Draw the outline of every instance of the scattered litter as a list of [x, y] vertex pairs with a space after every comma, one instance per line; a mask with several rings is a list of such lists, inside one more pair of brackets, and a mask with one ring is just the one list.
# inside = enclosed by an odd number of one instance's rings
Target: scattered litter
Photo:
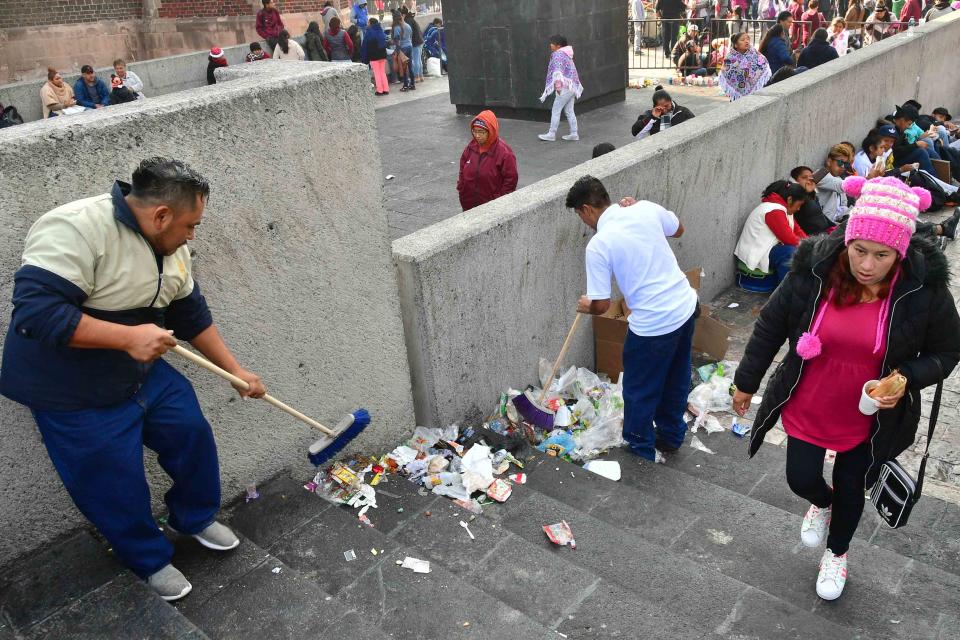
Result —
[[550, 541], [560, 546], [569, 545], [573, 550], [577, 547], [570, 527], [565, 520], [558, 523], [550, 525], [545, 525], [542, 527]]
[[735, 303], [731, 303], [726, 307], [731, 309], [734, 308], [738, 308], [739, 306], [739, 304], [734, 302]]
[[468, 494], [478, 491], [486, 490], [494, 480], [490, 447], [478, 444], [474, 444], [464, 455], [461, 463], [463, 468], [462, 483]]
[[744, 437], [751, 432], [752, 426], [738, 421], [736, 418], [734, 418], [731, 426], [731, 430], [733, 434], [739, 437]]
[[655, 450], [655, 463], [664, 464], [665, 464], [666, 461], [664, 456], [659, 450]]
[[432, 512], [428, 510], [424, 513], [425, 517], [430, 517], [432, 516]]
[[355, 550], [351, 549], [342, 553], [346, 561], [349, 562], [355, 560], [356, 560], [356, 555]]
[[891, 618], [890, 623], [895, 624], [899, 624], [903, 621], [901, 620], [896, 619], [892, 619]]
[[464, 622], [462, 626], [464, 627], [468, 627], [470, 626], [470, 622], [468, 621], [466, 622]]
[[167, 515], [163, 515], [158, 518], [157, 521], [159, 525], [166, 525], [168, 522], [168, 517]]
[[388, 175], [386, 175], [385, 178], [387, 180], [392, 180], [396, 177], [394, 175], [390, 174]]
[[710, 537], [713, 542], [720, 545], [726, 545], [733, 541], [733, 537], [730, 535], [722, 531], [713, 529], [707, 529], [707, 533]]
[[512, 485], [501, 479], [497, 479], [492, 483], [490, 484], [486, 491], [486, 495], [498, 502], [504, 502], [509, 498], [512, 493]]
[[359, 522], [364, 525], [370, 528], [374, 528], [374, 525], [366, 514], [360, 514], [358, 517]]
[[397, 513], [402, 513], [404, 512], [404, 508], [403, 507], [399, 507], [398, 509], [397, 507]]
[[[475, 515], [481, 515], [483, 510], [479, 502], [475, 500], [471, 499], [472, 500], [459, 500], [453, 501], [457, 506], [466, 510], [470, 512]], [[471, 520], [473, 517], [471, 515]]]
[[371, 553], [373, 556], [377, 556], [378, 554], [378, 552], [376, 548], [372, 548], [374, 549], [371, 549]]
[[697, 436], [693, 436], [691, 440], [690, 446], [695, 449], [709, 454], [714, 454], [715, 452], [709, 448], [704, 445]]
[[575, 478], [576, 477], [574, 473], [574, 472], [571, 471], [570, 474], [571, 478]]
[[475, 536], [474, 535], [469, 528], [468, 523], [462, 520], [460, 521], [459, 522], [460, 526], [465, 529], [469, 536], [471, 540], [475, 540]]
[[519, 473], [508, 476], [511, 481], [517, 484], [525, 484], [527, 480], [527, 477], [525, 473]]
[[282, 571], [282, 567], [278, 566], [272, 569], [272, 573], [275, 574], [280, 574]]
[[584, 469], [613, 481], [619, 481], [621, 478], [621, 468], [619, 462], [615, 461], [597, 460], [591, 460], [584, 464]]
[[763, 397], [760, 395], [753, 395], [751, 399], [751, 404], [754, 405], [758, 405], [762, 403]]
[[246, 489], [246, 493], [245, 502], [248, 503], [252, 500], [256, 500], [260, 497], [260, 493], [258, 492], [256, 484], [251, 483], [247, 485]]
[[427, 561], [407, 556], [401, 563], [401, 568], [411, 569], [415, 573], [421, 573], [426, 574], [431, 572], [429, 560]]

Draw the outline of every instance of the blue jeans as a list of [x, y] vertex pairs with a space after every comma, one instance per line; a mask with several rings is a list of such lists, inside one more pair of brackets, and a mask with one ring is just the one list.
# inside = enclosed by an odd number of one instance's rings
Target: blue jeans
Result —
[[692, 316], [679, 328], [662, 336], [639, 336], [628, 330], [623, 354], [624, 380], [623, 396], [625, 405], [623, 436], [634, 453], [651, 461], [655, 459], [655, 441], [658, 437], [669, 446], [678, 447], [682, 445], [687, 427], [683, 419], [690, 387], [692, 340], [696, 318]]
[[789, 272], [790, 268], [790, 263], [797, 248], [790, 245], [778, 244], [771, 249], [769, 253], [769, 262], [771, 271], [776, 273], [777, 279], [777, 284], [783, 281]]
[[403, 81], [404, 87], [414, 87], [413, 68], [412, 47], [401, 47], [401, 50], [410, 60], [407, 65], [406, 69], [406, 73], [403, 77]]
[[77, 507], [107, 539], [119, 559], [143, 579], [172, 562], [173, 548], [158, 527], [152, 515], [150, 493], [143, 466], [143, 446], [157, 453], [159, 463], [174, 482], [163, 498], [169, 509], [169, 524], [183, 534], [197, 534], [211, 523], [220, 507], [221, 492], [217, 451], [211, 428], [203, 416], [194, 391], [188, 380], [163, 360], [157, 360], [140, 389], [130, 399], [116, 406], [76, 411], [33, 411], [49, 455], [67, 490]]
[[412, 47], [411, 63], [412, 67], [412, 74], [415, 78], [423, 76], [422, 51], [424, 45], [420, 45]]
[[906, 164], [919, 163], [921, 169], [936, 176], [936, 174], [932, 164], [930, 156], [927, 149], [917, 148], [904, 157], [896, 157], [895, 162], [898, 166], [897, 168]]

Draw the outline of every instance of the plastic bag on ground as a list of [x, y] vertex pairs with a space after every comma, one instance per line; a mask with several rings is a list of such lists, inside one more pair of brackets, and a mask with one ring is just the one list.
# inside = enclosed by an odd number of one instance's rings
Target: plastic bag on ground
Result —
[[475, 444], [465, 453], [461, 461], [463, 470], [462, 477], [462, 482], [468, 493], [485, 490], [494, 480], [493, 474], [491, 449], [486, 446]]
[[555, 457], [562, 457], [576, 449], [577, 445], [572, 435], [565, 431], [557, 429], [550, 433], [549, 437], [536, 447], [539, 450], [545, 452], [548, 456]]
[[692, 390], [688, 397], [688, 403], [704, 412], [711, 411], [730, 411], [732, 400], [729, 391], [732, 381], [731, 379], [714, 375], [709, 382], [698, 385]]
[[613, 481], [619, 481], [621, 477], [621, 468], [619, 462], [615, 461], [599, 460], [592, 460], [583, 465], [584, 469]]
[[581, 460], [588, 460], [597, 456], [601, 450], [622, 446], [626, 444], [622, 437], [622, 417], [613, 416], [597, 422], [587, 429], [578, 432], [574, 437], [577, 447], [572, 457]]
[[419, 426], [416, 427], [412, 436], [408, 442], [408, 446], [417, 450], [424, 451], [434, 446], [443, 436], [443, 430], [439, 428], [430, 428]]

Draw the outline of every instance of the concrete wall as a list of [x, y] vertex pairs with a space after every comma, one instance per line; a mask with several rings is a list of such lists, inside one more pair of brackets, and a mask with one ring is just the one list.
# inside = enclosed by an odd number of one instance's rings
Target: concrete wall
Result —
[[[85, 118], [42, 121], [0, 131], [4, 161], [0, 166], [0, 337], [7, 333], [13, 277], [30, 224], [46, 211], [65, 202], [107, 191], [116, 178], [127, 179], [141, 158], [163, 154], [184, 159], [208, 177], [213, 190], [204, 221], [194, 244], [196, 273], [220, 329], [242, 363], [261, 374], [274, 395], [328, 425], [359, 405], [369, 408], [374, 420], [357, 445], [370, 452], [393, 446], [412, 426], [413, 416], [408, 369], [381, 189], [381, 173], [373, 106], [366, 73], [361, 66], [272, 62], [273, 72], [91, 113]], [[0, 564], [82, 522], [51, 467], [30, 414], [23, 407], [0, 398]], [[239, 402], [229, 385], [193, 366], [184, 369], [193, 382], [217, 437], [225, 496], [237, 495], [246, 483], [260, 480], [290, 465], [303, 464], [304, 478], [311, 472], [305, 451], [319, 434], [261, 401]], [[167, 489], [166, 477], [151, 462], [149, 469], [155, 499]], [[350, 166], [348, 182], [337, 178]]]
[[[183, 90], [206, 86], [206, 73], [208, 57], [208, 51], [199, 51], [138, 62], [130, 62], [127, 68], [139, 76], [144, 83], [144, 94], [151, 98]], [[41, 87], [46, 81], [45, 76], [43, 80], [31, 80], [0, 86], [0, 100], [3, 104], [16, 106], [25, 121], [29, 122], [42, 119], [43, 114], [39, 94]], [[246, 55], [249, 51], [249, 44], [224, 48], [229, 66], [243, 63]], [[96, 69], [97, 75], [109, 85], [113, 66]], [[65, 81], [72, 86], [79, 76], [79, 73], [62, 73]], [[80, 114], [84, 117], [90, 114]]]
[[[701, 298], [708, 300], [733, 283], [733, 250], [744, 218], [758, 202], [762, 188], [800, 163], [820, 167], [831, 144], [847, 139], [858, 145], [875, 120], [909, 97], [917, 98], [925, 105], [959, 108], [960, 72], [948, 54], [960, 39], [960, 13], [852, 54], [671, 129], [395, 241], [392, 247], [398, 274], [418, 423], [444, 424], [489, 412], [505, 386], [535, 383], [538, 356], [554, 357], [572, 320], [578, 297], [585, 291], [583, 252], [590, 234], [574, 214], [562, 206], [569, 186], [587, 172], [603, 180], [614, 199], [627, 195], [657, 201], [678, 214], [687, 230], [682, 239], [671, 241], [682, 269], [700, 265], [705, 271]], [[566, 360], [570, 364], [593, 366], [592, 335], [588, 324], [577, 338]]]

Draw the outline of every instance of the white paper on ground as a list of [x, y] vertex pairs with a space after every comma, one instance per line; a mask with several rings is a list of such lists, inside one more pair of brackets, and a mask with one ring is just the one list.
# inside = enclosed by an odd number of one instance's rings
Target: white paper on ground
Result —
[[401, 567], [413, 570], [416, 573], [430, 573], [430, 563], [427, 561], [407, 556], [402, 562]]
[[621, 478], [621, 468], [619, 462], [615, 461], [597, 460], [592, 460], [583, 465], [584, 469], [613, 481], [619, 481]]
[[690, 446], [695, 449], [709, 454], [714, 454], [715, 452], [707, 447], [700, 441], [698, 437], [694, 436], [691, 441]]

